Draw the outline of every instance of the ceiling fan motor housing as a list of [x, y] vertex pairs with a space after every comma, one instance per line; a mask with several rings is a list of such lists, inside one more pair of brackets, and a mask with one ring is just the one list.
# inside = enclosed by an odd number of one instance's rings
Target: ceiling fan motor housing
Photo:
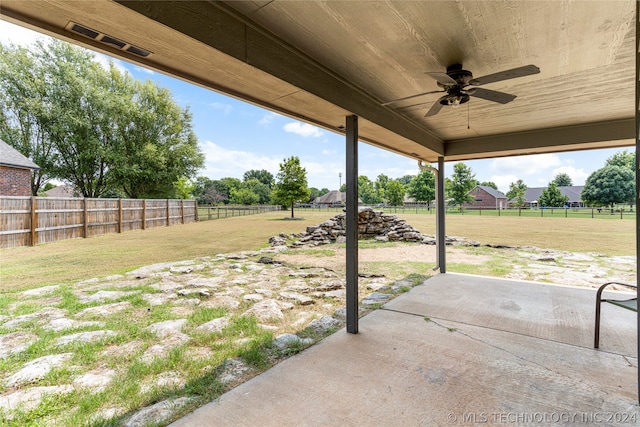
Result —
[[[468, 85], [473, 78], [472, 72], [463, 69], [461, 64], [454, 64], [447, 67], [446, 74], [454, 80], [455, 80], [457, 84], [463, 87]], [[452, 85], [444, 84], [437, 82], [437, 86], [447, 89], [453, 86]]]

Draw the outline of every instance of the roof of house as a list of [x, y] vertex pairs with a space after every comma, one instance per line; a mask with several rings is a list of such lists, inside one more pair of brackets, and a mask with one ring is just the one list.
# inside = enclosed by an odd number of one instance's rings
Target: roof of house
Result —
[[78, 195], [73, 186], [65, 185], [60, 185], [45, 192], [47, 197], [53, 197], [72, 198], [83, 197], [80, 195]]
[[341, 203], [345, 201], [346, 197], [346, 193], [341, 192], [337, 190], [333, 190], [315, 199], [315, 203], [320, 204], [330, 204]]
[[480, 188], [492, 196], [497, 199], [501, 198], [506, 199], [506, 195], [501, 192], [500, 191], [488, 186], [479, 185], [475, 188]]
[[[568, 202], [581, 202], [581, 193], [584, 187], [585, 186], [559, 186], [558, 189], [560, 190], [561, 194], [569, 197]], [[524, 198], [526, 202], [536, 202], [539, 200], [541, 193], [548, 187], [535, 187], [533, 188], [529, 188], [525, 191]]]
[[40, 167], [32, 161], [7, 143], [0, 139], [0, 165], [15, 167], [19, 168], [36, 169], [40, 169]]

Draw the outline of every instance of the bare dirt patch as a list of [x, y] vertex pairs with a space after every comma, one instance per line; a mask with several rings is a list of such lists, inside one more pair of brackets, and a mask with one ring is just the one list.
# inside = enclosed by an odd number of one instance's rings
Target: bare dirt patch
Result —
[[[359, 263], [378, 262], [400, 263], [417, 262], [435, 265], [436, 261], [436, 247], [432, 245], [416, 244], [398, 244], [391, 246], [381, 244], [380, 247], [371, 247], [359, 249], [358, 254]], [[313, 266], [327, 268], [337, 271], [342, 271], [345, 267], [345, 248], [332, 245], [319, 247], [317, 251], [311, 250], [293, 250], [286, 253], [278, 254], [277, 260], [296, 265]], [[492, 258], [486, 255], [470, 253], [463, 248], [447, 247], [447, 256], [451, 256], [458, 263], [477, 265], [488, 261]], [[330, 251], [332, 255], [326, 254]]]

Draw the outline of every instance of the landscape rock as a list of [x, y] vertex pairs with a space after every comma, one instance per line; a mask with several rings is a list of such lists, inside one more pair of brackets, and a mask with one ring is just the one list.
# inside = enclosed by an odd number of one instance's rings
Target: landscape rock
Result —
[[94, 321], [79, 321], [67, 318], [59, 318], [52, 320], [48, 323], [43, 326], [43, 330], [44, 329], [55, 331], [61, 331], [69, 329], [76, 329], [84, 327], [89, 327], [96, 326], [100, 327], [103, 326], [103, 323]]
[[164, 338], [170, 335], [181, 333], [182, 328], [186, 325], [187, 319], [178, 319], [176, 320], [170, 320], [156, 323], [149, 325], [146, 329], [161, 338]]
[[141, 410], [137, 412], [124, 422], [124, 427], [144, 427], [150, 425], [155, 425], [166, 421], [172, 417], [175, 412], [193, 400], [193, 398], [181, 397], [179, 398], [173, 398], [162, 401]]
[[63, 346], [75, 342], [95, 342], [107, 338], [112, 337], [117, 335], [117, 333], [113, 331], [109, 330], [97, 330], [99, 331], [82, 332], [69, 335], [63, 336], [55, 340], [55, 346]]
[[2, 325], [4, 328], [11, 329], [18, 327], [23, 324], [35, 320], [39, 324], [45, 323], [57, 318], [61, 318], [66, 316], [66, 311], [56, 308], [48, 307], [44, 307], [41, 311], [29, 314], [21, 315], [7, 321]]
[[3, 416], [8, 420], [14, 419], [10, 411], [20, 408], [24, 411], [29, 411], [34, 409], [39, 406], [42, 400], [47, 396], [67, 394], [74, 391], [74, 387], [70, 385], [61, 385], [59, 386], [48, 386], [34, 387], [18, 390], [14, 392], [0, 396], [0, 407], [4, 412]]
[[9, 377], [5, 383], [7, 387], [12, 387], [33, 382], [43, 378], [55, 367], [61, 366], [66, 361], [72, 357], [74, 353], [61, 353], [63, 354], [48, 355], [33, 360], [24, 365], [19, 371]]
[[218, 376], [218, 380], [223, 384], [230, 384], [234, 383], [240, 379], [244, 375], [253, 369], [248, 365], [240, 358], [234, 358], [232, 359], [228, 359], [224, 364], [222, 371]]
[[361, 304], [365, 306], [373, 305], [388, 301], [389, 300], [395, 296], [393, 294], [389, 294], [383, 293], [375, 292], [362, 299]]
[[[242, 315], [247, 316], [254, 315], [259, 321], [263, 322], [267, 322], [275, 319], [279, 320], [284, 318], [284, 315], [282, 311], [282, 306], [277, 300], [271, 299], [267, 299], [256, 303]], [[290, 305], [290, 308], [293, 308], [293, 305]]]
[[108, 300], [113, 300], [123, 298], [135, 294], [139, 293], [139, 291], [112, 291], [102, 290], [90, 295], [82, 295], [78, 297], [78, 301], [82, 303], [100, 302], [104, 302]]
[[222, 318], [217, 318], [203, 324], [194, 329], [198, 332], [212, 333], [219, 332], [223, 330], [229, 323], [229, 317], [220, 317]]
[[61, 287], [58, 285], [51, 285], [24, 291], [21, 294], [22, 296], [27, 297], [40, 297], [49, 295], [59, 289]]
[[319, 319], [317, 319], [312, 321], [307, 327], [311, 329], [315, 332], [319, 334], [324, 334], [329, 331], [337, 329], [342, 327], [342, 322], [334, 317], [324, 315]]
[[90, 389], [94, 393], [102, 392], [111, 382], [116, 373], [116, 371], [112, 369], [100, 368], [85, 373], [73, 380], [73, 385], [78, 388]]
[[301, 338], [294, 334], [288, 333], [289, 334], [284, 334], [277, 337], [273, 343], [278, 349], [282, 350], [292, 346], [300, 345], [307, 346], [313, 344], [315, 340], [308, 338]]
[[308, 305], [313, 304], [316, 302], [311, 298], [310, 297], [294, 292], [290, 292], [284, 291], [279, 293], [280, 297], [284, 298], [285, 299], [294, 301], [298, 304], [303, 305]]
[[38, 340], [38, 336], [29, 332], [20, 331], [3, 335], [0, 335], [0, 359], [5, 359], [10, 356], [21, 352], [27, 349], [32, 344]]
[[131, 303], [127, 301], [121, 302], [108, 304], [92, 307], [87, 308], [77, 313], [75, 317], [92, 316], [99, 317], [104, 317], [109, 316], [115, 313], [128, 309], [132, 307]]

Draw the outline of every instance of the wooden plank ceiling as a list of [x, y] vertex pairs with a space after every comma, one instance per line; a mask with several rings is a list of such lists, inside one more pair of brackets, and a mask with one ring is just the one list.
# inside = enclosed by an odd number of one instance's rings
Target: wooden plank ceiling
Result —
[[[635, 7], [634, 0], [612, 1], [326, 1], [130, 1], [2, 0], [0, 11], [2, 18], [172, 75], [194, 83], [337, 132], [348, 114], [360, 116], [360, 139], [376, 146], [431, 163], [442, 155], [446, 161], [634, 145]], [[481, 87], [516, 95], [515, 100], [504, 105], [476, 97], [457, 108], [446, 106], [435, 116], [424, 116], [442, 94], [436, 93], [384, 106], [384, 102], [424, 92], [441, 90], [428, 72], [441, 72], [458, 62], [477, 77], [530, 64], [539, 67], [540, 73], [487, 84]], [[72, 31], [74, 23], [151, 52], [146, 58]]]

